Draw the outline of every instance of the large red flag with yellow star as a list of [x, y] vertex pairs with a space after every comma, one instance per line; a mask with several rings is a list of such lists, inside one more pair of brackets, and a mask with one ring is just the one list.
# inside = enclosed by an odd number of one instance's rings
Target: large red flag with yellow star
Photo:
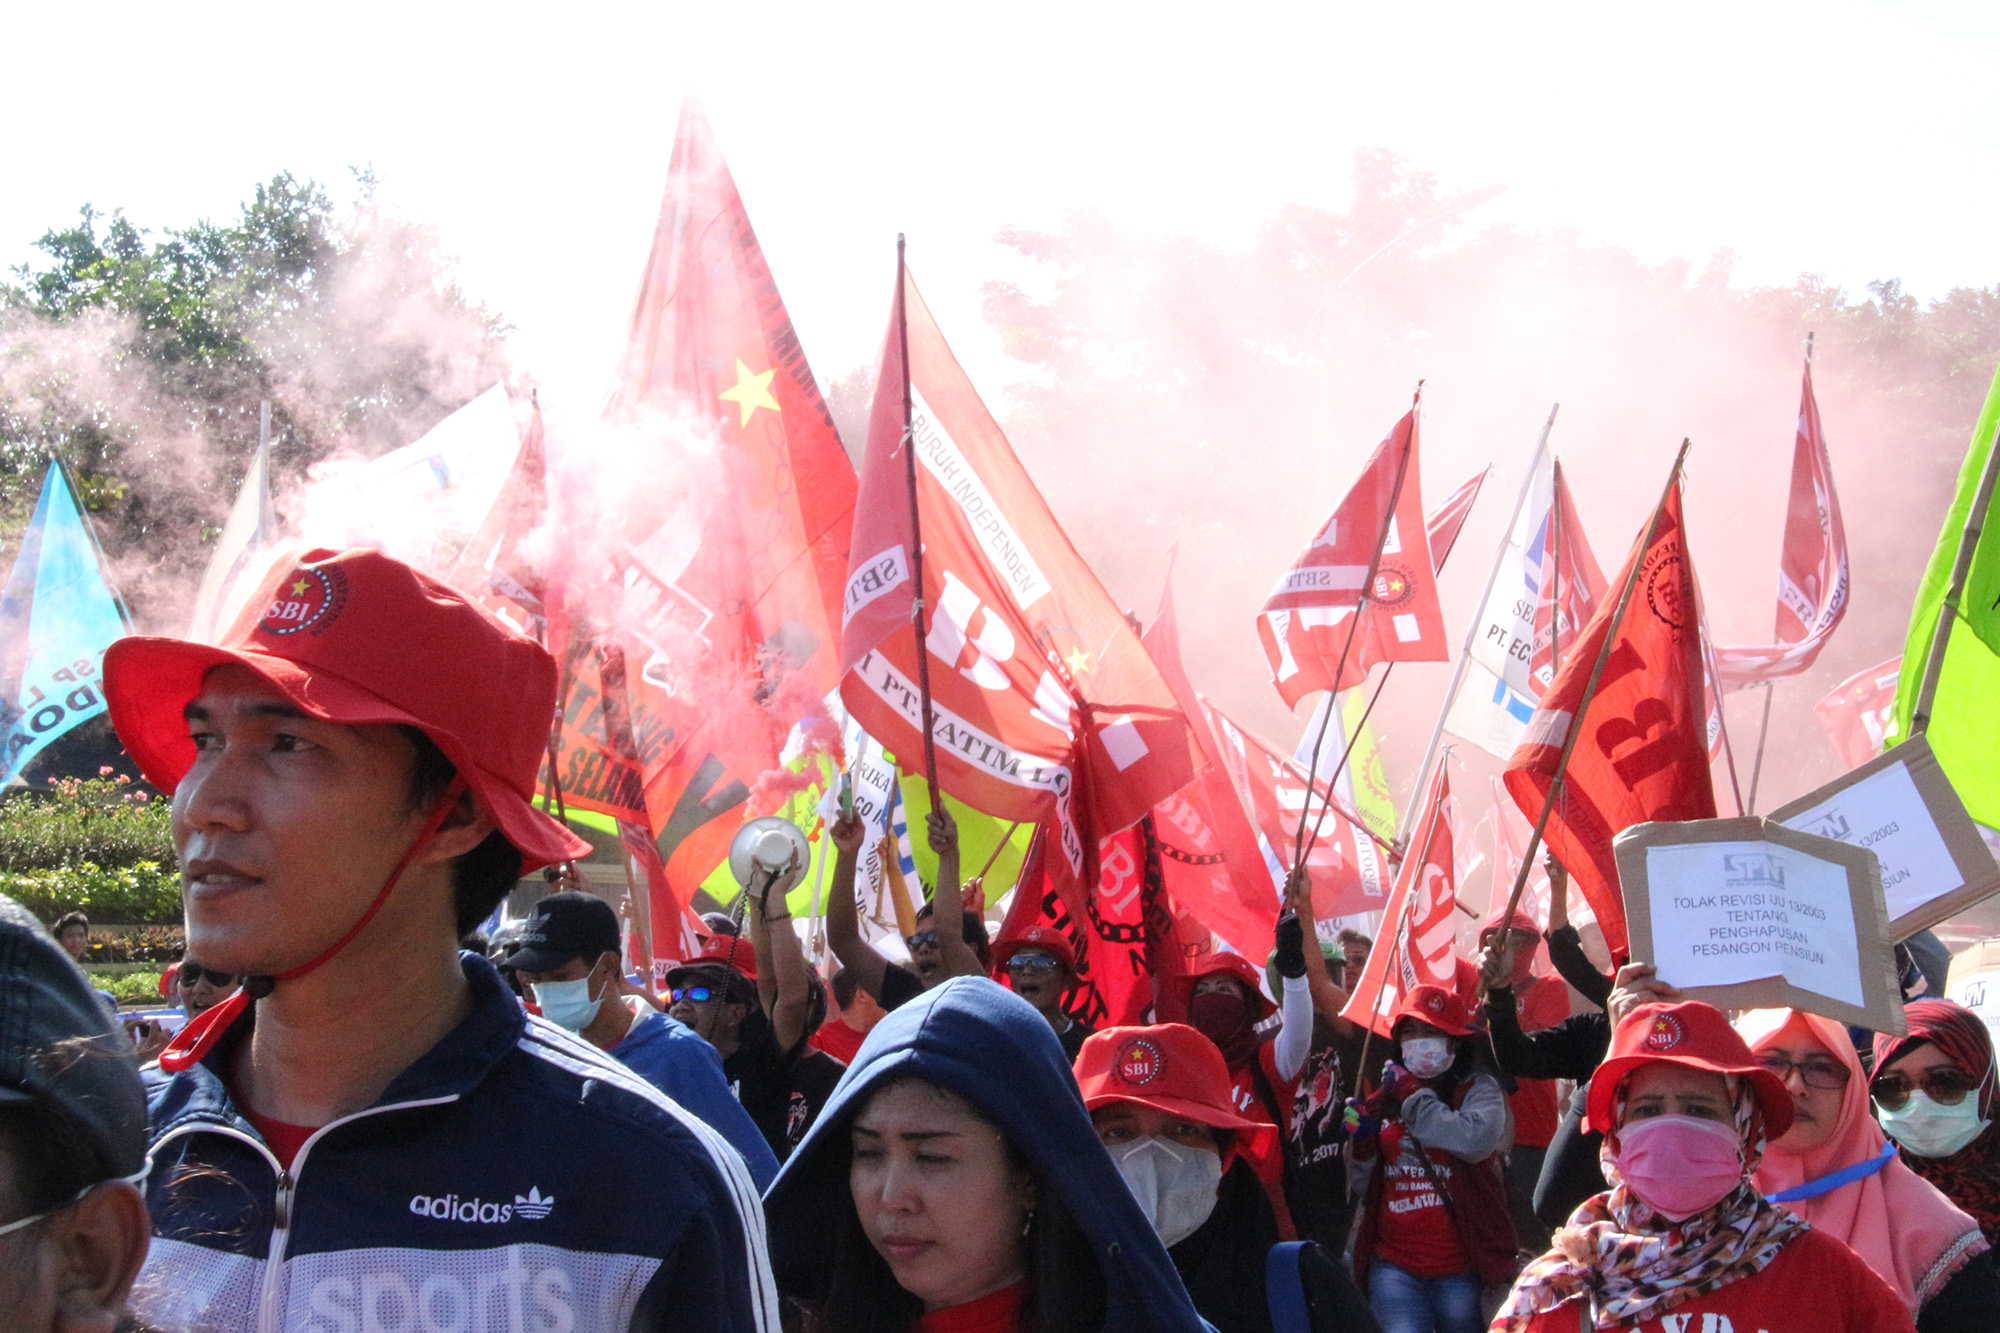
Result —
[[[634, 313], [623, 375], [606, 417], [605, 448], [622, 447], [639, 495], [618, 510], [610, 532], [584, 533], [596, 555], [571, 600], [577, 626], [622, 648], [646, 812], [674, 895], [683, 900], [722, 857], [747, 805], [761, 804], [760, 784], [787, 783], [777, 757], [794, 726], [824, 721], [823, 700], [838, 683], [838, 612], [856, 491], [856, 480], [734, 184], [697, 105], [683, 107], [662, 211]], [[629, 797], [610, 773], [609, 812], [628, 817]], [[564, 719], [579, 724], [593, 711], [571, 699]], [[678, 901], [654, 904], [655, 921], [672, 920]]]
[[942, 787], [986, 814], [1046, 823], [1049, 871], [1056, 879], [1092, 883], [1098, 839], [1129, 827], [1193, 778], [1184, 715], [1136, 633], [1070, 542], [959, 365], [905, 271], [898, 285], [864, 460], [845, 605], [842, 698], [853, 718], [912, 769], [923, 756], [917, 641], [909, 610], [916, 590], [903, 410], [902, 323], [906, 315], [913, 448], [921, 517], [928, 672], [935, 713], [932, 731]]

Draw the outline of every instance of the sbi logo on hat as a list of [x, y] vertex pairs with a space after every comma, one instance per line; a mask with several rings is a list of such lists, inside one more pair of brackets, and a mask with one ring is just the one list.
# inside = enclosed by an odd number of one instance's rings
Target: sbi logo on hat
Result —
[[1128, 1084], [1143, 1085], [1157, 1080], [1165, 1074], [1166, 1057], [1160, 1047], [1152, 1041], [1144, 1038], [1132, 1038], [1118, 1050], [1115, 1068], [1120, 1080]]
[[292, 635], [311, 628], [334, 614], [345, 599], [346, 579], [343, 571], [300, 566], [294, 569], [280, 584], [277, 593], [259, 624], [261, 631], [274, 635]]
[[1663, 1014], [1656, 1017], [1644, 1040], [1644, 1045], [1649, 1049], [1659, 1051], [1669, 1050], [1678, 1045], [1685, 1035], [1677, 1019]]

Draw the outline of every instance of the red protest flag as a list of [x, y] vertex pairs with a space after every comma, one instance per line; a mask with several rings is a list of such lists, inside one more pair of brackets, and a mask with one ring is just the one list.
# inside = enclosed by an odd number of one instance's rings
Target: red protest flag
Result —
[[1833, 690], [1815, 706], [1816, 714], [1832, 745], [1848, 767], [1857, 767], [1882, 752], [1895, 701], [1902, 660], [1900, 656], [1854, 675]]
[[1419, 486], [1419, 408], [1413, 406], [1376, 449], [1358, 482], [1277, 585], [1258, 616], [1258, 630], [1277, 689], [1290, 707], [1313, 691], [1351, 688], [1365, 679], [1369, 666], [1382, 661], [1443, 661], [1449, 656]]
[[1378, 1035], [1390, 1036], [1389, 1019], [1404, 994], [1425, 983], [1455, 989], [1458, 972], [1454, 951], [1456, 896], [1455, 820], [1444, 764], [1439, 764], [1407, 855], [1383, 911], [1383, 933], [1341, 1012], [1344, 1019], [1371, 1027]]
[[1621, 597], [1602, 606], [1562, 661], [1504, 775], [1508, 791], [1524, 813], [1530, 816], [1595, 912], [1614, 957], [1626, 957], [1627, 933], [1612, 848], [1614, 835], [1642, 821], [1714, 818], [1716, 814], [1703, 721], [1703, 654], [1693, 575], [1685, 538], [1678, 459], [1667, 489], [1620, 576]]
[[[752, 790], [776, 770], [784, 740], [803, 719], [824, 719], [822, 701], [838, 680], [837, 628], [856, 481], [733, 181], [697, 105], [682, 109], [661, 216], [635, 308], [623, 374], [606, 419], [640, 462], [657, 461], [642, 503], [625, 505], [611, 531], [576, 532], [577, 545], [604, 552], [603, 566], [570, 572], [580, 631], [622, 647], [644, 775], [644, 805], [668, 879], [691, 887], [719, 863]], [[640, 486], [640, 477], [620, 477], [616, 485]]]
[[1850, 585], [1849, 564], [1842, 518], [1812, 380], [1809, 338], [1796, 435], [1786, 524], [1779, 571], [1774, 644], [1716, 648], [1718, 674], [1724, 688], [1736, 688], [1801, 672], [1810, 667], [1846, 612]]
[[1260, 958], [1270, 951], [1280, 894], [1265, 859], [1243, 795], [1232, 780], [1221, 743], [1185, 670], [1169, 573], [1153, 623], [1144, 631], [1143, 642], [1187, 720], [1197, 779], [1154, 807], [1154, 826], [1161, 845], [1163, 880], [1176, 907], [1197, 917], [1241, 954]]
[[[921, 671], [928, 670], [937, 770], [944, 789], [983, 813], [1049, 825], [1052, 874], [1087, 881], [1098, 838], [1129, 827], [1193, 778], [1185, 721], [1170, 689], [1121, 611], [1074, 549], [945, 342], [906, 269], [900, 276], [864, 462], [844, 614], [842, 700], [868, 733], [898, 755], [914, 758], [924, 748]], [[927, 628], [921, 665], [911, 611], [918, 576], [903, 421], [903, 356], [905, 347]]]
[[1426, 517], [1426, 535], [1433, 558], [1434, 570], [1442, 569], [1491, 470], [1489, 466], [1460, 486]]
[[1250, 810], [1268, 862], [1274, 866], [1274, 882], [1281, 884], [1296, 864], [1297, 832], [1302, 820], [1312, 825], [1313, 838], [1304, 856], [1316, 915], [1321, 919], [1384, 909], [1387, 877], [1376, 842], [1330, 801], [1326, 781], [1309, 778], [1306, 767], [1273, 745], [1238, 726], [1204, 699], [1203, 707], [1221, 747], [1223, 759], [1242, 803]]

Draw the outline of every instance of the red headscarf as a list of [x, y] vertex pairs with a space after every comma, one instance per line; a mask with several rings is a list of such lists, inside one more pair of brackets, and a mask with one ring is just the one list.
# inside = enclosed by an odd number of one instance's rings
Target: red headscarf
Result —
[[[1979, 1117], [1992, 1120], [1995, 1106], [1994, 1049], [1989, 1030], [1981, 1019], [1960, 1004], [1944, 999], [1920, 999], [1905, 1006], [1909, 1035], [1900, 1038], [1878, 1033], [1874, 1040], [1874, 1067], [1877, 1072], [1928, 1041], [1969, 1076], [1981, 1082]], [[1992, 1124], [1960, 1152], [1941, 1159], [1903, 1152], [1902, 1160], [1978, 1221], [1989, 1242], [2000, 1247], [2000, 1124]]]

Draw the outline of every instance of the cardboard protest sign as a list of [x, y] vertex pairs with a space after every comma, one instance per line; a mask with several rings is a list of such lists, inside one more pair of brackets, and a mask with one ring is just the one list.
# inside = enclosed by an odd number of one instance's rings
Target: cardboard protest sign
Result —
[[1968, 1008], [1985, 1023], [1996, 1042], [2000, 1044], [2000, 940], [1987, 940], [1969, 947], [1953, 957], [1947, 980], [1946, 997]]
[[1634, 958], [1653, 962], [1661, 980], [1720, 1008], [1793, 1007], [1886, 1033], [1906, 1031], [1880, 883], [1880, 864], [1873, 851], [1752, 817], [1639, 824], [1619, 835], [1614, 844]]
[[1795, 829], [1870, 849], [1880, 858], [1891, 939], [1898, 942], [2000, 890], [2000, 868], [1924, 737], [1920, 734], [1821, 788], [1772, 812], [1769, 819]]

